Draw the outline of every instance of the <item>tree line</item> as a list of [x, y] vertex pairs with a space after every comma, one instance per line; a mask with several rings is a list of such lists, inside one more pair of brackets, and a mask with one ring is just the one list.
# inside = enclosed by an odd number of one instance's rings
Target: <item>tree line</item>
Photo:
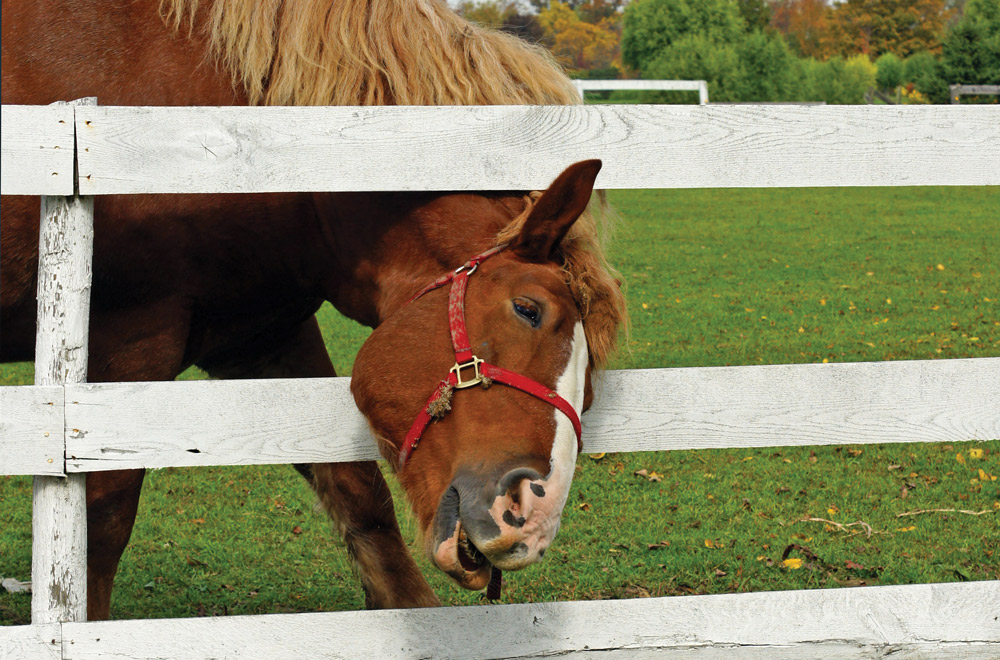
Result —
[[[861, 103], [876, 97], [887, 103], [948, 103], [950, 84], [1000, 84], [1000, 0], [660, 0], [521, 0], [467, 0], [458, 10], [472, 20], [508, 31], [547, 47], [574, 77], [707, 80], [713, 102], [798, 102]], [[660, 92], [648, 101], [692, 102], [692, 98], [676, 92]], [[997, 102], [997, 97], [982, 97], [981, 102]], [[616, 92], [615, 97], [623, 98], [636, 93]]]

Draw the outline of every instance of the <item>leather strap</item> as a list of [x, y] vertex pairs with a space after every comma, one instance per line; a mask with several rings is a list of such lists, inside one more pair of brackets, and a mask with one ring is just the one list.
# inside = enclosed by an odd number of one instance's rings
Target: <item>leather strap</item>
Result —
[[[468, 335], [464, 309], [468, 280], [481, 262], [501, 251], [506, 246], [499, 246], [471, 259], [458, 269], [434, 281], [411, 298], [410, 302], [435, 289], [450, 283], [448, 314], [450, 335], [457, 364], [438, 385], [416, 417], [400, 449], [397, 470], [401, 470], [418, 444], [425, 430], [435, 418], [443, 417], [450, 409], [450, 399], [455, 389], [484, 382], [484, 378], [515, 388], [550, 404], [570, 419], [577, 437], [578, 452], [582, 451], [582, 428], [578, 413], [568, 401], [553, 390], [530, 378], [495, 365], [480, 360], [473, 355]], [[475, 376], [467, 380], [462, 379], [466, 369], [473, 369]]]

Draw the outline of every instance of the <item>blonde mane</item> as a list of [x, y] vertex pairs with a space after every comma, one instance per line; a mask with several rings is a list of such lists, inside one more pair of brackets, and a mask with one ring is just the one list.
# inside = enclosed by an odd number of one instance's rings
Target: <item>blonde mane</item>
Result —
[[[508, 34], [475, 25], [458, 15], [441, 0], [215, 0], [200, 8], [200, 0], [160, 0], [160, 13], [166, 24], [176, 30], [186, 27], [193, 34], [207, 38], [213, 56], [232, 76], [234, 87], [244, 93], [251, 104], [282, 105], [429, 105], [576, 104], [581, 102], [572, 83], [547, 51]], [[626, 322], [624, 299], [604, 255], [601, 214], [587, 213], [576, 224], [562, 245], [567, 277], [582, 312], [593, 365], [603, 366], [616, 344], [618, 328]], [[517, 230], [509, 227], [504, 235]]]

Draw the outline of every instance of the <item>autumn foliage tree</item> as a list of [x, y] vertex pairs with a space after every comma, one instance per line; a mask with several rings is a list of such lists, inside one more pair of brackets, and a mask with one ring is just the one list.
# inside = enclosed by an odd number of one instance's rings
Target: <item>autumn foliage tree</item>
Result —
[[607, 3], [590, 3], [582, 5], [581, 9], [590, 9], [589, 17], [597, 19], [597, 23], [585, 22], [569, 5], [556, 0], [546, 9], [540, 12], [537, 19], [550, 46], [550, 50], [563, 65], [573, 72], [610, 69], [618, 61], [620, 46], [620, 30], [617, 12], [612, 12], [603, 16], [598, 7]]
[[873, 59], [884, 53], [890, 52], [902, 58], [920, 51], [940, 54], [942, 38], [951, 13], [946, 0], [847, 0], [832, 8], [829, 14], [829, 29], [826, 49], [829, 53], [840, 54], [846, 57], [858, 53], [864, 54]]
[[829, 40], [829, 17], [830, 10], [824, 0], [776, 0], [771, 9], [770, 26], [783, 34], [790, 47], [800, 56], [824, 59], [829, 55], [827, 51]]

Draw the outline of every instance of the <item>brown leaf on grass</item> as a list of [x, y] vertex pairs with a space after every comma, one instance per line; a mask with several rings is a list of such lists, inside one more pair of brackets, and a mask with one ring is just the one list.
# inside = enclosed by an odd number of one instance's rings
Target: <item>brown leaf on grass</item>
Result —
[[864, 566], [857, 563], [851, 560], [846, 560], [845, 565], [848, 570], [868, 570]]
[[644, 478], [648, 476], [648, 471], [645, 469], [641, 469], [634, 472], [634, 476], [639, 476], [644, 477]]
[[592, 506], [588, 503], [584, 502], [578, 505], [578, 509], [585, 511], [590, 511], [591, 507]]
[[291, 530], [292, 534], [297, 535], [302, 534], [303, 530], [299, 525], [295, 525]]
[[195, 524], [204, 524], [206, 519], [202, 518], [196, 518], [191, 520], [190, 519], [190, 523]]
[[648, 550], [657, 550], [671, 546], [669, 540], [663, 540], [656, 543], [648, 544], [647, 547]]
[[722, 570], [717, 568], [714, 572], [715, 576], [720, 577], [726, 576], [727, 574], [726, 572]]
[[908, 497], [909, 490], [906, 485], [903, 485], [901, 489], [900, 496], [901, 499], [904, 499]]

